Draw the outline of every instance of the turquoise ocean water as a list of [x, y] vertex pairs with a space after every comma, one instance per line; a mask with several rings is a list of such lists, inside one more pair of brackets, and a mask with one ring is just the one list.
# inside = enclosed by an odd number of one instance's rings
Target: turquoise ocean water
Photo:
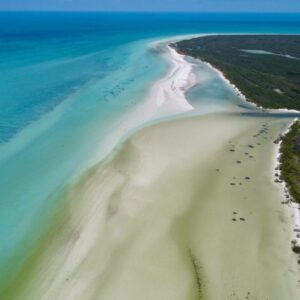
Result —
[[[119, 119], [125, 115], [138, 104], [142, 102], [150, 84], [162, 76], [167, 70], [167, 63], [156, 53], [148, 47], [149, 42], [175, 35], [201, 33], [300, 33], [300, 14], [141, 14], [129, 13], [125, 14], [83, 13], [16, 13], [0, 12], [0, 189], [0, 283], [5, 278], [13, 266], [18, 269], [26, 259], [26, 251], [41, 237], [43, 224], [51, 218], [51, 211], [56, 209], [57, 194], [82, 172], [104, 146], [105, 140], [116, 127]], [[197, 98], [194, 91], [191, 95], [194, 106]]]

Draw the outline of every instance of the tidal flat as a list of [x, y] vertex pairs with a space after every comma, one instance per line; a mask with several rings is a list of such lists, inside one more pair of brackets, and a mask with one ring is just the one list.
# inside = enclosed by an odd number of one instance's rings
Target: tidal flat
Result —
[[[273, 141], [288, 124], [286, 119], [244, 116], [238, 113], [224, 112], [166, 122], [140, 130], [120, 145], [107, 161], [93, 168], [74, 184], [66, 197], [64, 212], [60, 218], [63, 225], [59, 233], [54, 236], [27, 282], [16, 299], [188, 299], [298, 299], [299, 292], [297, 263], [290, 246], [292, 220], [289, 211], [281, 204], [282, 196], [281, 190], [273, 181], [272, 173], [276, 154]], [[261, 135], [253, 137], [263, 129], [267, 128]]]

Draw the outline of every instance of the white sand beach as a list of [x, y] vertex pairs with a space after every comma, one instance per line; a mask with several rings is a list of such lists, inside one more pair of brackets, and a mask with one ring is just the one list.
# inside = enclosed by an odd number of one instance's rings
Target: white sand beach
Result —
[[145, 99], [138, 108], [133, 111], [132, 116], [127, 120], [135, 120], [139, 118], [137, 123], [143, 124], [148, 121], [193, 110], [193, 106], [186, 100], [185, 92], [196, 84], [196, 78], [193, 72], [193, 64], [185, 60], [183, 55], [178, 54], [175, 50], [168, 46], [166, 42], [161, 42], [150, 45], [154, 48], [159, 47], [163, 49], [162, 55], [169, 64], [170, 65], [168, 73], [161, 79], [154, 83]]
[[168, 72], [160, 79], [152, 84], [140, 104], [134, 107], [130, 113], [119, 119], [116, 123], [112, 132], [106, 139], [104, 144], [102, 143], [97, 155], [90, 161], [88, 165], [92, 165], [99, 161], [103, 160], [121, 140], [123, 140], [134, 131], [150, 124], [155, 123], [167, 118], [180, 116], [180, 115], [194, 110], [193, 106], [187, 101], [185, 93], [196, 84], [197, 79], [193, 71], [193, 63], [186, 61], [183, 55], [178, 54], [175, 50], [168, 46], [170, 39], [149, 44], [149, 48], [162, 50], [161, 56], [169, 65]]

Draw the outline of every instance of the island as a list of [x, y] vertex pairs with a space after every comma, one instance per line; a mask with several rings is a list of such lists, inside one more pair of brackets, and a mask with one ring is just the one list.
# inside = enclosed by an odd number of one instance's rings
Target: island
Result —
[[[181, 54], [196, 58], [208, 63], [223, 73], [226, 78], [245, 96], [247, 100], [263, 108], [272, 109], [286, 109], [300, 111], [300, 35], [208, 35], [178, 42], [171, 45]], [[286, 184], [291, 196], [296, 202], [300, 203], [300, 124], [297, 120], [290, 128], [286, 135], [280, 137], [275, 143], [281, 142], [280, 152], [281, 152], [279, 169], [281, 174], [274, 174], [279, 177], [274, 180], [279, 183], [283, 180]]]

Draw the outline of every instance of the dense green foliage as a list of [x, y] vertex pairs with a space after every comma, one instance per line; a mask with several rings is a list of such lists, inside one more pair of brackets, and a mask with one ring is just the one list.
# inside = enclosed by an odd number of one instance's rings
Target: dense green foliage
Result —
[[292, 127], [288, 134], [283, 137], [281, 148], [281, 166], [280, 164], [282, 178], [286, 183], [289, 189], [291, 194], [296, 201], [300, 204], [300, 123], [298, 120]]
[[[172, 45], [178, 52], [207, 62], [223, 72], [226, 77], [246, 96], [248, 100], [266, 108], [284, 108], [300, 110], [300, 36], [294, 35], [219, 35], [217, 36], [208, 36], [181, 41]], [[286, 182], [291, 194], [296, 201], [300, 204], [300, 123], [298, 120], [292, 127], [289, 133], [283, 138], [281, 149], [282, 154], [281, 159], [281, 173], [282, 179]], [[265, 50], [268, 54], [261, 52]], [[256, 51], [256, 54], [250, 51]]]
[[[211, 64], [218, 69], [222, 71], [229, 80], [238, 87], [248, 100], [266, 108], [286, 108], [300, 110], [300, 36], [294, 35], [221, 35], [217, 36], [208, 36], [181, 41], [173, 45], [177, 51], [183, 54], [198, 58]], [[272, 55], [248, 53], [243, 50], [261, 50], [273, 53]], [[292, 56], [292, 58], [284, 56], [286, 55]]]

